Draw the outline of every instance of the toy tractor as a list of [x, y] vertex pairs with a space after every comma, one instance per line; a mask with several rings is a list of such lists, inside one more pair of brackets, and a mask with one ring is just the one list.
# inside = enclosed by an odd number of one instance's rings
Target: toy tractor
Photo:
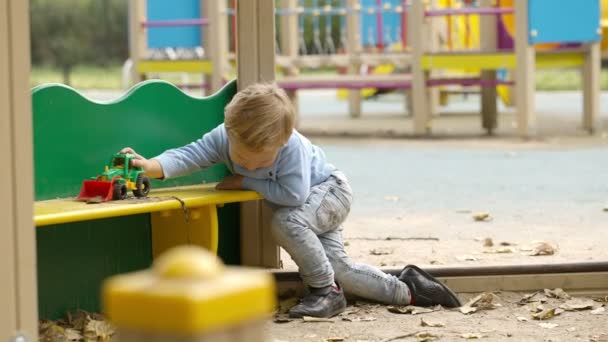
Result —
[[94, 202], [101, 202], [126, 199], [128, 190], [132, 190], [135, 197], [146, 197], [150, 190], [150, 181], [148, 177], [144, 175], [144, 169], [132, 166], [132, 160], [136, 157], [132, 154], [119, 154], [112, 155], [109, 165], [106, 165], [105, 170], [102, 174], [89, 180], [84, 181], [79, 195], [77, 199], [81, 201]]

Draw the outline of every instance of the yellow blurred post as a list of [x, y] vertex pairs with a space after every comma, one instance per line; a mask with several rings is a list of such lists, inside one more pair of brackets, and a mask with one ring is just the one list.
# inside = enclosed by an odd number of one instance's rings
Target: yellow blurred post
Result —
[[104, 310], [109, 319], [118, 328], [114, 341], [126, 342], [179, 341], [185, 342], [266, 341], [264, 325], [276, 306], [275, 287], [273, 277], [267, 272], [236, 267], [225, 267], [217, 257], [203, 249], [192, 246], [181, 246], [168, 251], [155, 261], [152, 269], [113, 277], [106, 281], [103, 288]]

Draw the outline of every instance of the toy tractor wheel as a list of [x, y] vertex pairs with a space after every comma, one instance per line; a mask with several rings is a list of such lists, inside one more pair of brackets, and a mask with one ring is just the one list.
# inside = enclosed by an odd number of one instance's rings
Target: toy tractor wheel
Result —
[[150, 181], [148, 177], [141, 175], [141, 174], [137, 176], [136, 183], [136, 189], [133, 189], [133, 195], [139, 198], [143, 197], [147, 197], [148, 194], [150, 190]]
[[114, 185], [113, 191], [113, 195], [112, 199], [115, 200], [122, 200], [127, 198], [127, 188], [125, 184], [122, 184], [118, 182], [117, 181]]

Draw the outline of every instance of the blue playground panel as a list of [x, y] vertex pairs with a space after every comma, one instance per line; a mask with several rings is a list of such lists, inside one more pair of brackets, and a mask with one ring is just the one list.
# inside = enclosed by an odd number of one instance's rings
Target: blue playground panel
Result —
[[545, 0], [529, 0], [529, 32], [536, 30], [537, 34], [534, 38], [531, 34], [528, 39], [532, 43], [569, 43], [598, 41], [601, 39], [600, 22], [600, 5], [599, 0], [585, 0], [567, 1]]
[[[391, 9], [382, 13], [382, 39], [385, 47], [392, 44], [402, 41], [401, 33], [402, 21], [402, 14], [394, 12], [394, 8], [397, 6], [402, 5], [402, 0], [383, 0], [382, 4], [391, 4]], [[367, 9], [372, 8], [376, 9], [377, 4], [375, 0], [361, 0], [361, 38], [363, 46], [374, 46], [378, 45], [377, 13], [370, 14]]]
[[[191, 48], [201, 46], [202, 42], [201, 31], [201, 26], [185, 26], [181, 27], [158, 27], [148, 28], [147, 41], [148, 47], [153, 48], [178, 47]], [[175, 0], [171, 1], [163, 0], [147, 0], [147, 21], [167, 20], [188, 19], [196, 19], [201, 18], [200, 0]]]

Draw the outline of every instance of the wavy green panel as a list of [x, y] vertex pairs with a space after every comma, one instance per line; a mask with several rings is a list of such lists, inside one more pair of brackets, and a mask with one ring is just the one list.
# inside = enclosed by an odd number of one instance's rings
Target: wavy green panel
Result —
[[[58, 84], [44, 85], [34, 88], [32, 93], [34, 124], [34, 146], [36, 200], [76, 196], [83, 180], [96, 175], [102, 171], [110, 156], [124, 146], [131, 146], [144, 156], [152, 157], [167, 149], [181, 146], [193, 141], [223, 122], [224, 109], [236, 91], [236, 81], [231, 82], [213, 96], [202, 98], [190, 97], [171, 84], [163, 81], [151, 80], [136, 85], [125, 95], [116, 101], [101, 103], [89, 100], [70, 87]], [[155, 181], [151, 187], [161, 187], [219, 181], [228, 171], [223, 166], [216, 166], [188, 177], [162, 182]]]

